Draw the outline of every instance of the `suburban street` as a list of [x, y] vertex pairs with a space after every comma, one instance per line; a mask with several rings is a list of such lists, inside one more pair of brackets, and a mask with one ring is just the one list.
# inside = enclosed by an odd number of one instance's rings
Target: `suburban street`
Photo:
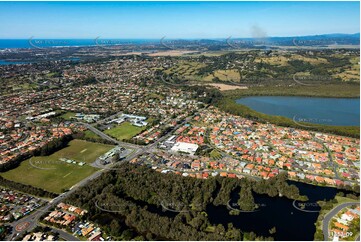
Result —
[[[119, 162], [114, 163], [104, 166], [99, 166], [100, 170], [94, 173], [73, 186], [67, 191], [54, 198], [46, 205], [40, 208], [29, 215], [11, 224], [14, 229], [12, 235], [7, 238], [10, 240], [16, 240], [26, 231], [30, 231], [39, 225], [39, 221], [40, 217], [49, 212], [51, 208], [66, 198], [80, 187], [92, 180], [95, 179], [108, 170], [116, 169], [117, 165], [131, 160], [145, 153], [152, 153], [156, 149], [158, 144], [173, 135], [173, 132], [183, 125], [190, 121], [195, 115], [193, 115], [188, 117], [178, 124], [169, 132], [153, 143], [143, 146], [122, 142], [115, 139], [107, 135], [93, 126], [90, 124], [79, 122], [90, 130], [104, 139], [112, 142], [131, 151], [125, 158]], [[328, 238], [328, 226], [332, 217], [344, 208], [359, 203], [344, 203], [333, 209], [325, 216], [323, 224], [323, 231], [325, 238]], [[67, 240], [78, 240], [76, 237], [60, 229], [52, 228], [55, 231], [59, 233], [61, 237]], [[15, 227], [19, 225], [23, 225], [26, 224], [25, 229], [21, 231], [16, 231]], [[222, 152], [223, 156], [230, 156], [223, 152]], [[224, 170], [214, 170], [221, 173]], [[249, 175], [245, 176], [255, 178]], [[246, 174], [239, 174], [242, 175]]]
[[60, 229], [58, 229], [53, 227], [50, 229], [54, 232], [55, 232], [59, 233], [59, 237], [67, 241], [79, 241], [81, 240], [76, 237]]
[[[7, 238], [10, 240], [17, 240], [24, 232], [32, 230], [39, 225], [39, 221], [40, 217], [49, 212], [52, 207], [60, 202], [66, 198], [80, 187], [81, 187], [90, 181], [99, 177], [102, 173], [107, 171], [113, 169], [114, 166], [124, 162], [127, 162], [144, 153], [149, 152], [160, 142], [166, 139], [176, 130], [181, 126], [190, 121], [193, 116], [188, 117], [182, 122], [174, 127], [171, 132], [170, 132], [153, 143], [143, 147], [138, 145], [127, 143], [116, 140], [97, 129], [93, 126], [89, 124], [85, 123], [80, 123], [85, 126], [90, 130], [98, 135], [104, 139], [111, 141], [125, 148], [134, 150], [126, 158], [121, 161], [106, 167], [94, 173], [73, 186], [67, 191], [61, 194], [55, 198], [51, 200], [48, 204], [40, 208], [29, 215], [19, 220], [10, 224], [14, 227], [12, 234]], [[55, 230], [65, 239], [73, 241], [73, 240], [79, 240], [74, 236], [65, 232], [65, 231], [53, 228]], [[15, 231], [15, 226], [23, 224], [27, 224], [27, 228], [22, 231]]]
[[332, 218], [340, 211], [345, 208], [349, 206], [356, 205], [360, 204], [358, 203], [360, 202], [346, 202], [348, 203], [344, 203], [340, 205], [339, 205], [331, 210], [327, 215], [325, 215], [323, 222], [323, 228], [322, 228], [324, 236], [324, 240], [329, 240], [329, 229], [328, 231], [329, 224]]
[[[73, 186], [73, 188], [66, 192], [61, 194], [57, 197], [51, 200], [48, 204], [43, 207], [40, 207], [40, 208], [29, 215], [19, 220], [12, 223], [11, 225], [12, 225], [14, 229], [12, 235], [8, 237], [11, 240], [16, 240], [26, 231], [30, 231], [35, 228], [38, 224], [40, 217], [49, 212], [52, 207], [52, 206], [57, 204], [64, 199], [74, 192], [77, 188], [81, 187], [89, 181], [94, 179], [100, 176], [105, 170], [99, 170], [83, 180]], [[20, 224], [25, 224], [23, 223], [27, 223], [29, 224], [25, 230], [23, 231], [17, 231], [16, 232], [15, 227]], [[72, 236], [71, 240], [73, 240], [74, 236], [70, 235], [68, 236]], [[65, 233], [63, 230], [62, 232], [63, 236]]]

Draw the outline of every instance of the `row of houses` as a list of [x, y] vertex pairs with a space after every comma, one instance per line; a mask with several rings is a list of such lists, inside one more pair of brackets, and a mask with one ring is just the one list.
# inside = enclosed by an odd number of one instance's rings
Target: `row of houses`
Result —
[[4, 188], [0, 188], [0, 222], [11, 222], [19, 219], [29, 214], [40, 207], [46, 202], [41, 199], [27, 194], [26, 194], [15, 191], [10, 189]]
[[335, 241], [339, 240], [340, 238], [343, 240], [347, 240], [347, 238], [356, 236], [359, 231], [360, 228], [356, 226], [357, 222], [360, 218], [360, 206], [356, 206], [355, 208], [346, 207], [348, 208], [342, 210], [333, 217], [331, 221], [330, 228], [330, 237]]

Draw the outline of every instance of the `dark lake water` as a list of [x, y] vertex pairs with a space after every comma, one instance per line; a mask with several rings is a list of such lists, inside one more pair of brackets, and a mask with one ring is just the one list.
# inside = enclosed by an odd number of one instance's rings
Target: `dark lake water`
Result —
[[[288, 181], [289, 184], [296, 185], [299, 189], [301, 195], [306, 195], [309, 200], [305, 202], [297, 201], [282, 197], [271, 197], [254, 193], [255, 202], [260, 207], [253, 212], [242, 212], [238, 215], [229, 215], [231, 209], [224, 205], [216, 206], [209, 204], [206, 209], [209, 221], [214, 225], [221, 224], [226, 228], [230, 222], [237, 228], [245, 232], [254, 232], [259, 236], [273, 236], [275, 240], [288, 241], [303, 240], [308, 241], [313, 240], [316, 229], [314, 225], [318, 217], [320, 208], [317, 203], [317, 201], [333, 199], [337, 193], [341, 191], [347, 194], [352, 192], [329, 187], [321, 187], [292, 181]], [[160, 206], [152, 205], [141, 201], [130, 199], [138, 205], [143, 207], [147, 207], [147, 211], [171, 218], [173, 218], [179, 213], [166, 210]], [[229, 203], [232, 208], [239, 209], [237, 203], [239, 196], [239, 191], [235, 190], [231, 195], [232, 198]], [[276, 233], [272, 235], [268, 231], [274, 227], [276, 228]]]
[[[259, 209], [255, 212], [240, 213], [239, 215], [229, 215], [229, 209], [225, 206], [218, 206], [208, 205], [207, 210], [208, 218], [212, 224], [222, 224], [226, 227], [228, 223], [233, 223], [234, 226], [246, 232], [254, 231], [257, 235], [270, 236], [269, 231], [271, 228], [276, 227], [276, 233], [272, 236], [277, 240], [287, 241], [298, 240], [312, 240], [316, 229], [314, 224], [319, 214], [319, 207], [316, 202], [324, 199], [328, 200], [334, 198], [336, 194], [340, 191], [335, 188], [325, 187], [321, 187], [295, 182], [288, 182], [295, 185], [299, 188], [301, 195], [307, 195], [310, 201], [302, 202], [292, 200], [282, 197], [270, 197], [266, 195], [262, 195], [254, 194], [255, 203], [259, 205]], [[239, 197], [238, 192], [232, 193], [232, 199], [229, 204], [236, 209], [236, 204]], [[309, 212], [300, 211], [303, 202], [304, 209]]]
[[[214, 225], [221, 224], [226, 228], [230, 222], [237, 228], [244, 232], [254, 232], [259, 236], [272, 236], [275, 240], [284, 241], [293, 241], [297, 240], [304, 241], [312, 241], [316, 230], [315, 226], [319, 213], [320, 208], [316, 201], [328, 200], [333, 199], [337, 193], [342, 191], [345, 194], [353, 193], [352, 192], [329, 187], [321, 187], [292, 181], [287, 182], [297, 186], [301, 195], [306, 195], [309, 200], [305, 202], [297, 201], [283, 197], [271, 197], [254, 193], [255, 202], [260, 207], [252, 212], [242, 212], [238, 215], [229, 215], [230, 209], [239, 209], [237, 203], [239, 196], [239, 190], [234, 190], [231, 195], [231, 199], [229, 204], [232, 208], [224, 205], [216, 206], [209, 203], [205, 210], [208, 216], [210, 223]], [[143, 201], [137, 200], [120, 193], [118, 195], [140, 206], [145, 208], [150, 212], [173, 219], [179, 214], [179, 211], [171, 211], [172, 204], [167, 204], [167, 198], [159, 205], [149, 204]], [[274, 227], [276, 228], [276, 233], [272, 235], [268, 231]], [[110, 208], [106, 208], [116, 212], [119, 207]], [[114, 212], [110, 214], [117, 216]], [[187, 212], [187, 208], [182, 212]]]
[[259, 112], [271, 115], [284, 116], [294, 120], [297, 122], [303, 122], [319, 124], [342, 126], [360, 126], [360, 98], [327, 98], [305, 97], [277, 96], [253, 96], [251, 97], [247, 97], [236, 100], [237, 103], [245, 105]]

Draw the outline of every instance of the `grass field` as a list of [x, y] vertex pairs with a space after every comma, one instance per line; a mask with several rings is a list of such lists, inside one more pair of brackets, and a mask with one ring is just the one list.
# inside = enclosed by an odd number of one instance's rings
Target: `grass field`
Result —
[[283, 56], [276, 56], [264, 57], [256, 58], [255, 62], [259, 63], [260, 62], [266, 63], [271, 65], [284, 66], [288, 66], [288, 61], [293, 60], [299, 60], [310, 63], [311, 64], [317, 64], [328, 63], [328, 61], [327, 60], [323, 58], [313, 57], [307, 57], [299, 55], [293, 54], [290, 58]]
[[337, 77], [342, 79], [342, 81], [354, 81], [359, 82], [360, 80], [360, 67], [359, 63], [360, 61], [360, 57], [354, 57], [350, 59], [350, 62], [351, 64], [352, 65], [341, 68], [337, 68], [337, 74], [336, 72], [333, 76], [337, 78]]
[[122, 140], [130, 139], [141, 132], [147, 128], [145, 127], [138, 127], [134, 126], [128, 122], [125, 122], [119, 125], [114, 128], [108, 129], [103, 132], [121, 141]]
[[222, 157], [222, 155], [215, 149], [213, 149], [210, 153], [210, 157], [217, 160], [217, 159], [221, 159]]
[[196, 57], [203, 56], [210, 57], [214, 57], [224, 55], [230, 53], [235, 53], [239, 52], [243, 53], [242, 52], [241, 50], [227, 50], [221, 51], [217, 50], [219, 51], [207, 51], [195, 54], [186, 54], [183, 56]]
[[203, 79], [201, 77], [197, 75], [199, 69], [206, 66], [205, 64], [191, 61], [179, 61], [176, 65], [172, 67], [165, 71], [165, 73], [170, 74], [176, 74], [188, 80], [197, 80], [199, 81]]
[[73, 118], [74, 116], [75, 118], [75, 113], [73, 112], [67, 112], [63, 114], [59, 117], [65, 118], [63, 119], [68, 120], [69, 120]]
[[98, 141], [96, 142], [103, 140], [102, 138], [93, 132], [89, 130], [86, 130], [84, 133], [86, 139], [88, 138], [90, 139]]
[[[22, 162], [19, 167], [1, 174], [6, 179], [44, 189], [45, 190], [57, 193], [61, 193], [64, 189], [68, 189], [83, 179], [95, 172], [97, 169], [88, 165], [91, 163], [98, 157], [114, 147], [114, 146], [89, 142], [81, 140], [73, 140], [69, 142], [68, 146], [48, 156], [43, 156], [33, 157]], [[62, 158], [71, 159], [77, 162], [77, 164], [69, 164], [60, 160]], [[79, 162], [85, 162], [86, 164], [82, 166], [78, 165]]]
[[240, 75], [238, 71], [236, 70], [230, 69], [232, 70], [217, 70], [215, 71], [211, 74], [203, 78], [203, 81], [210, 82], [212, 82], [215, 77], [217, 77], [222, 81], [227, 81], [240, 82]]

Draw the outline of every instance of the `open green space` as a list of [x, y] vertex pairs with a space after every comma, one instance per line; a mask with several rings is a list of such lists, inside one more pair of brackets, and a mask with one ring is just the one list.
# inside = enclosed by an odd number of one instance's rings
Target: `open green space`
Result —
[[[97, 158], [109, 150], [114, 146], [89, 142], [81, 140], [73, 140], [69, 142], [68, 146], [48, 156], [41, 156], [33, 157], [24, 161], [16, 168], [1, 174], [6, 179], [25, 184], [44, 189], [51, 192], [60, 193], [65, 190], [70, 188], [75, 184], [82, 180], [96, 171], [97, 169], [89, 165]], [[67, 163], [64, 159], [76, 161], [74, 163]], [[85, 163], [81, 167], [80, 162]]]
[[67, 112], [63, 114], [59, 117], [61, 117], [66, 120], [69, 120], [75, 117], [75, 113], [73, 112]]
[[135, 126], [128, 122], [125, 122], [121, 124], [116, 126], [116, 127], [106, 130], [103, 132], [105, 133], [121, 141], [121, 140], [125, 140], [130, 139], [141, 132], [146, 129], [146, 126], [142, 127], [139, 127]]
[[103, 139], [99, 136], [93, 132], [89, 130], [85, 130], [87, 131], [84, 131], [84, 138], [87, 140], [91, 139], [89, 140], [93, 141], [102, 141]]
[[214, 149], [210, 152], [210, 157], [214, 159], [218, 159], [222, 158], [222, 156], [219, 152], [218, 150]]

